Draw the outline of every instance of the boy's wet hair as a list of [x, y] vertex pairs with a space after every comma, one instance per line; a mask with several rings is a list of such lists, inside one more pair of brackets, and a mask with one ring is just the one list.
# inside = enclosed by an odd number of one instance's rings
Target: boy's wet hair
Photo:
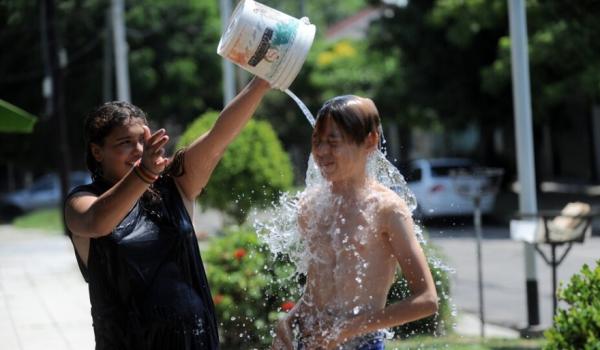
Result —
[[91, 148], [92, 143], [102, 146], [106, 138], [114, 128], [121, 126], [138, 123], [142, 125], [148, 125], [146, 114], [138, 107], [128, 102], [118, 101], [111, 101], [103, 104], [95, 109], [86, 116], [84, 127], [84, 131], [86, 148], [86, 166], [91, 173], [94, 180], [101, 176], [101, 169], [100, 165], [92, 155]]
[[379, 132], [380, 124], [380, 120], [378, 111], [372, 100], [353, 95], [343, 95], [331, 99], [325, 102], [317, 114], [315, 128], [314, 126], [313, 136], [319, 136], [324, 132], [327, 119], [333, 121], [342, 131], [345, 136], [351, 141], [359, 145], [363, 143], [371, 132]]

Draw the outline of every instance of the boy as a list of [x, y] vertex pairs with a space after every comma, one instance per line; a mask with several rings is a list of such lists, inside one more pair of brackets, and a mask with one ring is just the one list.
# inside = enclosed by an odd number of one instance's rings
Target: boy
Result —
[[[355, 96], [340, 96], [326, 102], [319, 112], [312, 138], [312, 154], [327, 184], [306, 192], [301, 201], [298, 215], [300, 233], [306, 244], [309, 257], [306, 286], [303, 295], [294, 308], [278, 323], [273, 348], [280, 349], [318, 349], [384, 349], [384, 335], [380, 330], [399, 325], [431, 315], [437, 311], [437, 296], [433, 280], [425, 257], [413, 231], [413, 222], [407, 205], [398, 195], [367, 175], [366, 165], [369, 154], [376, 151], [379, 143], [379, 114], [372, 100]], [[387, 294], [395, 278], [396, 268], [399, 263], [411, 291], [411, 296], [386, 307]]]

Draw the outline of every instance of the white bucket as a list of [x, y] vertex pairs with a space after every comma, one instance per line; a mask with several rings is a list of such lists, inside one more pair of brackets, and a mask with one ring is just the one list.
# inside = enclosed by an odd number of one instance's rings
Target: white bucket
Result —
[[268, 81], [272, 87], [282, 90], [286, 90], [296, 77], [305, 60], [314, 38], [316, 29], [314, 25], [293, 17], [252, 0], [241, 0], [234, 10], [229, 24], [219, 43], [217, 53], [253, 74]]

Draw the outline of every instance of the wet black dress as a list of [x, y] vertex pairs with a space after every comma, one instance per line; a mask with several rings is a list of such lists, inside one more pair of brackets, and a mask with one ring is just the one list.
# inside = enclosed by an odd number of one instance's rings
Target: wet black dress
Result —
[[[163, 176], [154, 185], [162, 200], [151, 203], [140, 200], [110, 235], [90, 240], [88, 267], [84, 266], [80, 257], [75, 253], [83, 276], [88, 283], [96, 345], [96, 349], [126, 350], [169, 349], [218, 349], [218, 335], [214, 308], [197, 241], [190, 218], [175, 184], [171, 176]], [[111, 186], [101, 181], [96, 181], [91, 184], [75, 188], [69, 195], [83, 191], [101, 195]]]

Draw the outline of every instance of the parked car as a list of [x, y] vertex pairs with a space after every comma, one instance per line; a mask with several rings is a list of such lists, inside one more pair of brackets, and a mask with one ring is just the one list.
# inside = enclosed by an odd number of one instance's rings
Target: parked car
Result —
[[[59, 206], [61, 199], [60, 183], [59, 176], [54, 173], [50, 173], [41, 177], [33, 182], [31, 186], [27, 188], [8, 193], [0, 197], [0, 216], [4, 219], [11, 219], [22, 214], [33, 210]], [[87, 172], [81, 171], [70, 172], [70, 189], [80, 185], [90, 183], [92, 179]]]
[[[404, 166], [403, 173], [410, 188], [416, 196], [417, 202], [416, 217], [429, 218], [445, 216], [459, 216], [472, 215], [474, 210], [474, 202], [471, 195], [479, 188], [489, 188], [486, 183], [489, 179], [473, 176], [472, 172], [477, 166], [472, 160], [460, 158], [438, 158], [434, 159], [417, 159]], [[483, 215], [491, 212], [495, 203], [496, 191], [482, 191], [480, 206]], [[455, 176], [461, 173], [460, 177]]]

